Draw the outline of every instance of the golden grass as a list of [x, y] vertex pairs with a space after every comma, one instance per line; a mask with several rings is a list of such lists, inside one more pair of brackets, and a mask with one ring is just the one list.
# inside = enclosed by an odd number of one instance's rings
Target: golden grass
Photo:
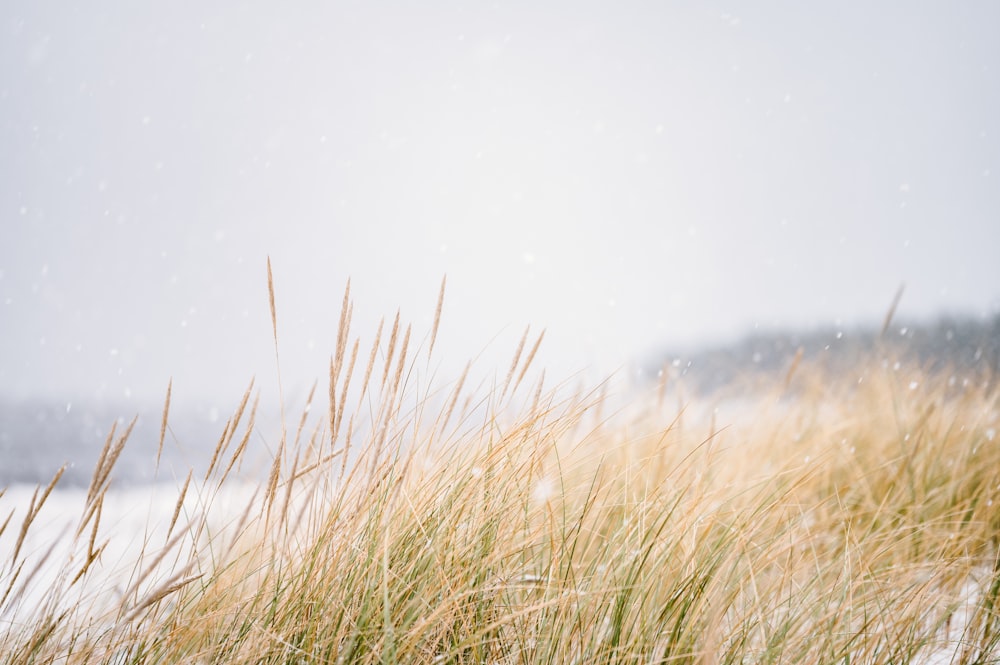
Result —
[[[827, 376], [799, 358], [771, 389], [753, 388], [727, 423], [667, 404], [670, 387], [655, 388], [609, 416], [602, 415], [603, 392], [577, 394], [524, 381], [543, 337], [529, 347], [527, 330], [503, 381], [481, 394], [465, 389], [468, 372], [443, 390], [421, 385], [419, 354], [411, 348], [411, 329], [395, 317], [384, 347], [380, 325], [357, 385], [352, 387], [361, 340], [350, 341], [351, 301], [348, 285], [329, 375], [327, 412], [312, 425], [304, 412], [291, 439], [284, 427], [266, 478], [246, 505], [219, 523], [216, 505], [244, 457], [258, 407], [249, 388], [226, 425], [201, 483], [186, 477], [162, 541], [146, 540], [124, 591], [110, 593], [91, 569], [105, 542], [100, 520], [115, 460], [129, 436], [112, 431], [96, 469], [65, 566], [26, 604], [41, 553], [25, 554], [20, 547], [57, 480], [33, 496], [19, 527], [7, 517], [0, 529], [19, 529], [16, 546], [0, 566], [0, 657], [4, 663], [663, 663], [988, 663], [1000, 660], [1000, 441], [996, 441], [998, 403], [991, 376], [951, 377], [873, 360], [850, 376]], [[444, 293], [443, 283], [425, 360], [435, 344]], [[277, 320], [269, 265], [269, 300], [277, 346]], [[169, 386], [159, 446], [169, 412]]]

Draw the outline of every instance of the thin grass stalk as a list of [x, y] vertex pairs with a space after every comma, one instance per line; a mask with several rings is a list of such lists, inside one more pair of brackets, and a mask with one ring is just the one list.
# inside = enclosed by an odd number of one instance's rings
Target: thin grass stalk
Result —
[[156, 464], [156, 468], [159, 469], [167, 427], [172, 388], [172, 376], [169, 380], [161, 419], [161, 425], [157, 447]]

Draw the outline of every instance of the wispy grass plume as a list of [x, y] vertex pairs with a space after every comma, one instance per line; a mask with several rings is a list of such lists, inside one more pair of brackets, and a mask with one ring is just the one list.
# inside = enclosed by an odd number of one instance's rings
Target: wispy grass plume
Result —
[[[527, 349], [527, 330], [503, 379], [483, 394], [467, 387], [468, 370], [451, 384], [425, 383], [411, 328], [396, 314], [385, 341], [381, 324], [362, 367], [355, 360], [367, 342], [351, 337], [352, 301], [347, 287], [329, 370], [327, 411], [313, 420], [310, 395], [293, 436], [261, 432], [279, 439], [265, 477], [248, 486], [239, 471], [259, 408], [251, 384], [225, 426], [207, 470], [187, 475], [166, 509], [158, 541], [151, 523], [134, 565], [122, 580], [103, 569], [114, 464], [129, 435], [111, 431], [66, 547], [26, 547], [59, 478], [13, 509], [1, 526], [0, 663], [151, 663], [852, 663], [992, 663], [1000, 659], [1000, 449], [996, 382], [872, 360], [846, 374], [825, 372], [797, 356], [787, 373], [734, 399], [670, 402], [684, 387], [660, 382], [602, 409], [608, 384], [580, 393], [527, 378], [544, 334]], [[276, 293], [268, 266], [268, 291], [277, 353]], [[426, 355], [434, 351], [444, 290], [443, 281]]]

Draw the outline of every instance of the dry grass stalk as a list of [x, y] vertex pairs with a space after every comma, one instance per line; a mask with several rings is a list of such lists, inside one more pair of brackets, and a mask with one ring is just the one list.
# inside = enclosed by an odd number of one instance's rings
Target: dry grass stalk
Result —
[[509, 388], [514, 374], [519, 363], [530, 328], [530, 325], [524, 331], [515, 351], [513, 359], [502, 388], [500, 392], [498, 403], [502, 403], [507, 394]]
[[178, 497], [166, 533], [166, 538], [170, 537], [177, 523], [179, 516], [184, 504], [193, 474], [193, 470], [189, 470], [184, 482], [178, 494]]
[[388, 379], [389, 373], [394, 355], [400, 323], [400, 313], [398, 309], [394, 320], [386, 353], [381, 384], [383, 390]]
[[168, 382], [168, 386], [162, 414], [161, 425], [158, 442], [156, 460], [156, 467], [159, 468], [167, 427], [172, 388], [172, 377]]
[[[525, 355], [526, 331], [503, 383], [484, 395], [466, 389], [469, 366], [447, 392], [418, 384], [410, 334], [396, 316], [386, 349], [383, 376], [370, 385], [383, 330], [381, 324], [364, 370], [357, 410], [344, 411], [360, 342], [347, 354], [351, 305], [346, 293], [329, 384], [330, 408], [307, 434], [304, 416], [289, 443], [283, 430], [265, 481], [224, 529], [208, 522], [222, 488], [210, 486], [182, 529], [177, 527], [193, 475], [184, 480], [161, 549], [142, 556], [116, 610], [107, 618], [60, 612], [52, 601], [30, 621], [0, 627], [0, 649], [16, 662], [107, 663], [111, 653], [128, 653], [133, 662], [556, 663], [566, 662], [807, 663], [992, 662], [1000, 651], [1000, 514], [999, 395], [986, 382], [959, 389], [920, 369], [865, 367], [845, 381], [799, 361], [765, 393], [745, 394], [749, 404], [730, 424], [712, 408], [667, 410], [668, 390], [661, 382], [634, 408], [601, 410], [609, 385], [570, 394], [525, 381], [543, 335]], [[106, 544], [100, 525], [111, 504], [107, 480], [123, 443], [112, 430], [82, 508], [88, 533], [83, 571]], [[15, 618], [39, 566], [20, 550], [48, 492], [31, 497], [14, 558], [7, 562], [1, 611]], [[249, 401], [249, 388], [224, 433], [209, 467], [219, 468]], [[216, 483], [230, 483], [254, 426], [259, 396], [250, 411], [246, 432]], [[531, 386], [521, 410], [516, 395]]]
[[342, 368], [344, 356], [348, 340], [353, 313], [353, 305], [350, 300], [350, 282], [349, 279], [345, 290], [338, 327], [338, 331], [334, 357], [335, 361], [334, 366], [335, 366], [334, 377], [338, 376]]
[[335, 441], [339, 434], [347, 398], [347, 394], [354, 371], [360, 344], [360, 340], [356, 339], [353, 345], [351, 354], [344, 380], [342, 385], [339, 406], [333, 423], [332, 434], [332, 440]]
[[438, 428], [441, 432], [447, 427], [459, 398], [462, 396], [464, 387], [471, 368], [471, 362], [467, 362], [455, 386], [452, 391], [452, 395], [444, 412], [444, 415]]
[[38, 488], [36, 488], [32, 495], [14, 547], [9, 559], [9, 565], [12, 567], [17, 561], [26, 536], [31, 525], [38, 516], [43, 506], [65, 471], [65, 465], [59, 469], [50, 482], [42, 492], [41, 498], [38, 495]]
[[204, 575], [195, 575], [181, 579], [186, 571], [179, 571], [160, 587], [151, 593], [141, 602], [133, 608], [123, 617], [122, 622], [127, 624], [132, 621], [146, 609], [161, 602], [166, 597], [177, 592], [192, 583], [202, 578]]
[[516, 392], [517, 388], [519, 387], [530, 367], [541, 345], [545, 335], [544, 329], [539, 335], [531, 349], [514, 384], [512, 391]]
[[427, 356], [429, 361], [432, 356], [439, 328], [442, 313], [446, 287], [446, 275], [442, 280], [434, 316]]
[[883, 324], [880, 331], [880, 337], [884, 338], [890, 326], [895, 315], [896, 310], [902, 298], [905, 288], [905, 284], [901, 284], [897, 290], [883, 320]]
[[[408, 324], [400, 347], [399, 355], [393, 380], [386, 397], [383, 402], [379, 429], [375, 439], [371, 461], [371, 473], [374, 474], [381, 459], [384, 444], [393, 421], [398, 412], [399, 407], [396, 401], [401, 389], [403, 373], [406, 366], [406, 360], [411, 332], [411, 328]], [[394, 344], [394, 335], [390, 339], [390, 349]], [[394, 333], [397, 329], [394, 324]]]
[[234, 451], [225, 470], [220, 477], [218, 481], [220, 485], [224, 482], [231, 472], [233, 468], [241, 462], [250, 438], [254, 430], [259, 402], [259, 393], [255, 398], [254, 403], [251, 408], [245, 432], [240, 442]]
[[[6, 517], [0, 526], [0, 537], [5, 532], [14, 514], [14, 509], [11, 509]], [[1, 500], [6, 492], [0, 492], [0, 498]]]
[[[83, 532], [95, 512], [98, 498], [107, 490], [111, 472], [123, 450], [126, 443], [139, 417], [135, 416], [130, 422], [126, 429], [118, 438], [113, 446], [108, 446], [113, 436], [109, 436], [96, 466], [92, 479], [86, 503], [86, 509], [77, 531], [77, 537]], [[115, 429], [113, 425], [111, 432], [114, 433]]]
[[213, 449], [213, 453], [203, 479], [205, 482], [210, 478], [222, 453], [224, 452], [227, 442], [231, 440], [236, 428], [236, 424], [232, 416], [226, 420], [223, 428], [223, 432]]
[[[117, 428], [117, 422], [113, 422], [111, 427], [103, 445], [102, 449], [95, 467], [95, 471], [91, 478], [91, 482], [88, 488], [88, 492], [85, 503], [89, 505], [95, 498], [99, 488], [99, 482], [100, 474], [105, 465], [105, 461], [110, 454]], [[80, 533], [85, 528], [82, 523], [80, 527]]]
[[267, 260], [267, 277], [268, 297], [270, 314], [272, 325], [272, 331], [274, 340], [277, 341], [277, 323], [274, 284], [270, 258], [268, 255]]

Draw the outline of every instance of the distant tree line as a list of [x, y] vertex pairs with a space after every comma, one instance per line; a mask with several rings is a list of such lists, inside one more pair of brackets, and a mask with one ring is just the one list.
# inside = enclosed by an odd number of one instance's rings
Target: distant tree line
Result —
[[688, 389], [698, 393], [711, 393], [737, 384], [778, 376], [789, 371], [798, 356], [802, 362], [835, 374], [855, 371], [866, 363], [883, 362], [914, 364], [929, 372], [948, 372], [967, 377], [973, 375], [994, 382], [1000, 371], [1000, 312], [989, 318], [943, 317], [928, 323], [910, 322], [895, 322], [883, 328], [875, 326], [851, 329], [826, 328], [809, 331], [787, 331], [755, 332], [730, 345], [699, 349], [689, 352], [665, 352], [645, 363], [645, 375], [659, 376], [662, 371], [671, 379], [681, 380]]

